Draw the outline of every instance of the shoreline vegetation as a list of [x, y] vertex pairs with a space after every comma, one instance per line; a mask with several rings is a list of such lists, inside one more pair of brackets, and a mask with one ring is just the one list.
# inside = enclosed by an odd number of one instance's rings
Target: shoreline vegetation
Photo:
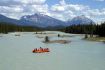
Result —
[[76, 25], [72, 25], [68, 27], [67, 27], [61, 31], [68, 33], [77, 34], [83, 34], [84, 36], [84, 38], [82, 39], [92, 41], [104, 42], [105, 44], [105, 22], [101, 23], [100, 25], [98, 24], [92, 24], [92, 23], [88, 25], [82, 24]]
[[64, 40], [55, 40], [46, 42], [45, 41], [42, 43], [55, 43], [66, 44], [71, 42], [72, 41]]
[[24, 26], [12, 24], [6, 23], [4, 22], [0, 22], [0, 33], [7, 34], [10, 32], [31, 32], [44, 31], [44, 30], [38, 27], [28, 26]]
[[[99, 25], [97, 24], [92, 24], [92, 23], [88, 25], [78, 24], [80, 25], [72, 25], [68, 27], [64, 28], [63, 28], [60, 30], [55, 30], [58, 31], [62, 31], [66, 33], [79, 34], [85, 34], [84, 40], [85, 39], [86, 40], [95, 41], [104, 42], [105, 44], [105, 22]], [[49, 33], [43, 33], [43, 31], [48, 31], [37, 27], [28, 26], [24, 26], [14, 25], [15, 24], [11, 25], [13, 24], [9, 25], [9, 24], [4, 22], [0, 22], [0, 34], [4, 33], [2, 34], [8, 34], [10, 32], [36, 32], [33, 34], [43, 34], [47, 35]], [[47, 43], [63, 43], [64, 44], [69, 42], [71, 41], [62, 40], [48, 41], [48, 37], [46, 40], [47, 40]], [[59, 34], [56, 36], [61, 37], [71, 37], [73, 36], [65, 35], [59, 35]], [[21, 36], [18, 34], [14, 35], [17, 36]], [[38, 38], [44, 38], [39, 36], [38, 36]], [[87, 35], [90, 35], [90, 37], [85, 36]], [[1, 38], [3, 36], [1, 35], [0, 35]], [[95, 36], [96, 35], [98, 36]]]
[[[55, 43], [66, 44], [71, 42], [72, 41], [64, 40], [51, 40], [53, 41], [49, 40], [49, 37], [47, 36], [46, 35], [45, 40], [43, 43]], [[58, 37], [60, 37], [60, 34], [58, 34]]]
[[83, 40], [94, 41], [98, 42], [102, 42], [105, 43], [105, 37], [100, 37], [97, 35], [90, 35], [92, 34], [88, 35], [90, 34], [85, 34]]
[[85, 40], [94, 41], [100, 42], [104, 42], [105, 44], [105, 37], [87, 37], [89, 38], [85, 38]]
[[84, 24], [72, 25], [61, 30], [63, 31], [63, 32], [77, 34], [85, 34], [94, 35], [98, 35], [100, 37], [105, 37], [105, 22], [99, 25], [97, 24], [91, 24], [93, 23], [89, 24]]

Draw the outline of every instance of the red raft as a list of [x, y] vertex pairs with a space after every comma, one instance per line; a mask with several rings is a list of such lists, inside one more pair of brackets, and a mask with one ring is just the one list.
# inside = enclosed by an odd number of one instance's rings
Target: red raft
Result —
[[36, 48], [31, 52], [36, 53], [41, 53], [50, 52], [49, 49], [50, 48], [43, 48], [39, 47], [41, 48]]

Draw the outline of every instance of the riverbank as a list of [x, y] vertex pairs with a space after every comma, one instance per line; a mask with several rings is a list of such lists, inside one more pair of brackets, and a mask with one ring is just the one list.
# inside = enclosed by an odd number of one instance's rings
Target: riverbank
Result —
[[66, 44], [71, 42], [72, 41], [64, 40], [52, 40], [54, 41], [44, 42], [45, 43], [57, 43]]
[[104, 42], [105, 42], [105, 37], [88, 37], [90, 38], [86, 38], [86, 40], [93, 41]]

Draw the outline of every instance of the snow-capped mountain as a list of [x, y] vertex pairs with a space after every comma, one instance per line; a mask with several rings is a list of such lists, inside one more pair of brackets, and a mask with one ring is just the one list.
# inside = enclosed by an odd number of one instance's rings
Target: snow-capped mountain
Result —
[[51, 17], [46, 15], [41, 14], [37, 13], [39, 14], [29, 15], [28, 15], [21, 17], [21, 19], [19, 20], [23, 21], [27, 21], [33, 23], [33, 25], [40, 27], [50, 27], [48, 26], [52, 27], [61, 26], [67, 26], [64, 24], [66, 23], [62, 21]]
[[65, 22], [62, 21], [51, 17], [43, 14], [35, 13], [37, 14], [31, 15], [26, 15], [21, 17], [20, 20], [12, 19], [5, 16], [4, 15], [0, 15], [0, 22], [6, 22], [10, 24], [14, 24], [24, 26], [32, 26], [35, 27], [33, 26], [38, 27], [42, 27], [43, 28], [50, 27], [54, 28], [52, 27], [65, 27], [65, 25], [66, 27]]
[[12, 19], [7, 17], [3, 15], [0, 15], [0, 22], [6, 22], [10, 24], [10, 23], [13, 24], [24, 26], [31, 26], [35, 27], [48, 28], [52, 28], [56, 29], [57, 28], [61, 28], [69, 26], [75, 24], [75, 25], [80, 24], [89, 24], [94, 23], [92, 20], [82, 15], [83, 16], [79, 16], [75, 17], [71, 20], [67, 22], [62, 21], [51, 17], [43, 14], [35, 13], [37, 14], [31, 15], [26, 15], [21, 17], [20, 20]]
[[67, 23], [71, 25], [75, 25], [82, 24], [92, 24], [90, 23], [94, 24], [95, 22], [89, 18], [88, 18], [83, 15], [75, 17], [73, 19], [68, 21]]

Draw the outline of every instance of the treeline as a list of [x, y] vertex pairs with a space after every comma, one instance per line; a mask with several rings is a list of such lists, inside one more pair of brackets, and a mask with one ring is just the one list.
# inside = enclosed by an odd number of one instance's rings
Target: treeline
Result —
[[100, 25], [92, 24], [88, 25], [84, 24], [86, 25], [81, 24], [83, 25], [79, 24], [80, 25], [72, 25], [68, 27], [67, 27], [64, 29], [63, 30], [64, 32], [69, 33], [82, 34], [89, 34], [93, 35], [93, 34], [101, 36], [105, 36], [105, 22]]
[[13, 32], [23, 32], [30, 31], [28, 32], [35, 31], [41, 31], [41, 29], [37, 27], [27, 26], [21, 26], [7, 23], [3, 22], [0, 22], [0, 33], [4, 33]]

